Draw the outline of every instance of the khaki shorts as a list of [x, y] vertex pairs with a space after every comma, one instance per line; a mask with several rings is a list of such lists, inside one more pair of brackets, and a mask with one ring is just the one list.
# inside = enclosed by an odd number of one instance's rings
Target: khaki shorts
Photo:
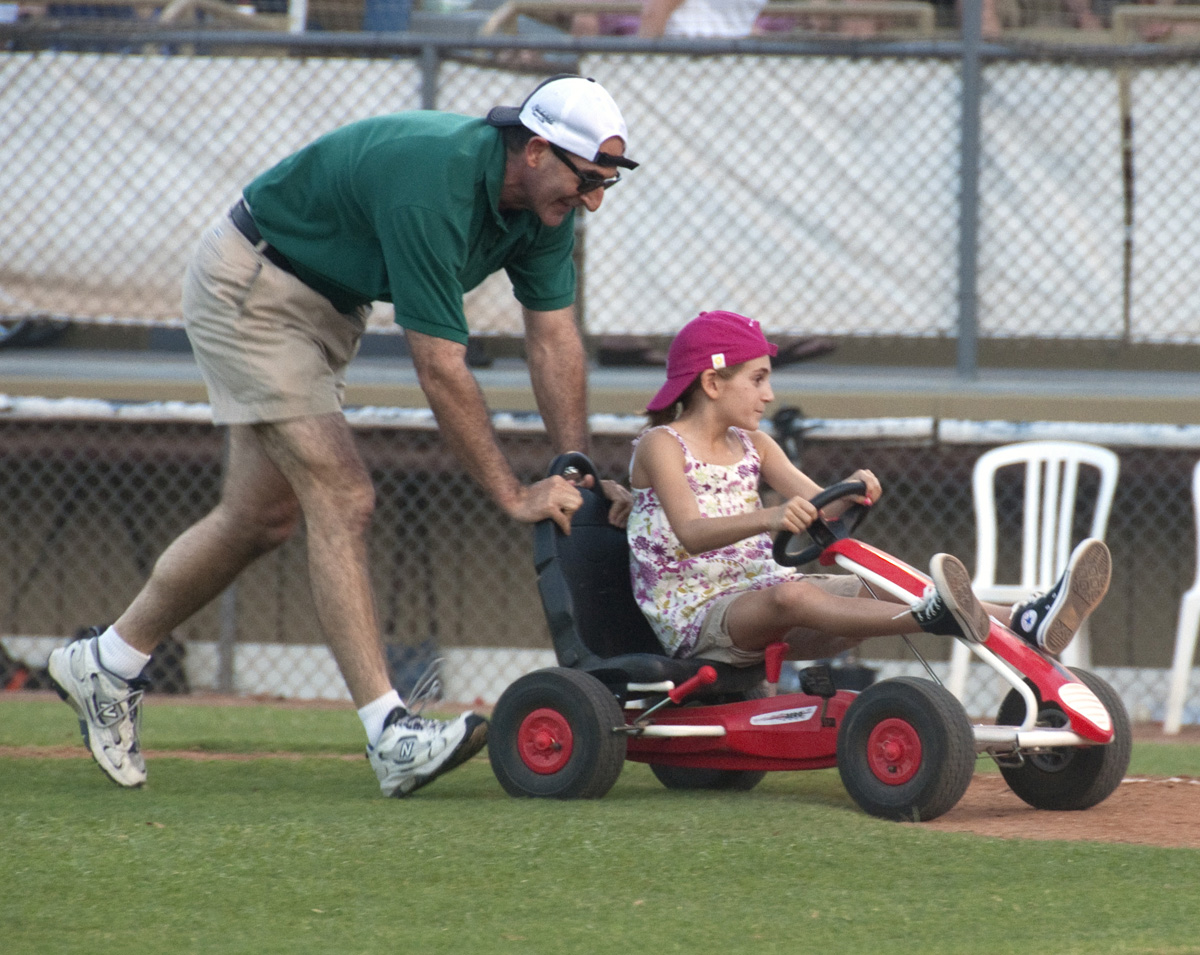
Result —
[[[703, 622], [692, 657], [700, 657], [737, 666], [747, 666], [759, 663], [764, 659], [764, 652], [745, 650], [734, 646], [727, 627], [727, 614], [731, 603], [747, 591], [718, 598], [712, 602]], [[832, 575], [814, 574], [799, 578], [814, 585], [828, 593], [844, 597], [858, 597], [861, 593], [861, 581], [853, 574]], [[790, 635], [802, 640], [824, 641], [830, 644], [830, 656], [847, 648], [850, 644], [839, 645], [840, 637], [805, 628], [797, 628]]]
[[352, 315], [338, 313], [329, 300], [259, 254], [226, 215], [205, 232], [186, 272], [183, 288], [183, 315], [187, 333], [209, 394], [214, 421], [220, 425], [279, 421], [338, 412], [344, 400], [346, 367], [357, 352], [371, 306], [365, 306]]

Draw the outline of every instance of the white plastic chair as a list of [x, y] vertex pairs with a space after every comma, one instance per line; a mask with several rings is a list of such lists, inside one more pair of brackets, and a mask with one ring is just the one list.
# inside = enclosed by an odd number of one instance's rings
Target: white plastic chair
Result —
[[1197, 533], [1197, 574], [1195, 584], [1182, 596], [1178, 620], [1170, 684], [1164, 719], [1164, 733], [1174, 735], [1180, 731], [1188, 684], [1200, 629], [1200, 460], [1193, 471], [1192, 491]]
[[[1099, 488], [1088, 536], [1104, 539], [1119, 472], [1119, 459], [1112, 451], [1096, 445], [1066, 441], [1033, 441], [1000, 446], [981, 455], [973, 470], [973, 490], [977, 540], [974, 588], [980, 599], [1003, 604], [1013, 603], [1050, 588], [1065, 568], [1076, 541], [1072, 539], [1081, 466], [1091, 466], [1099, 472]], [[997, 581], [998, 523], [996, 509], [995, 480], [998, 470], [1012, 466], [1024, 466], [1024, 496], [1020, 580], [1011, 584]], [[964, 642], [954, 641], [947, 687], [962, 701], [964, 697], [971, 651]], [[1070, 666], [1090, 666], [1090, 643], [1086, 624], [1062, 654], [1062, 662]]]

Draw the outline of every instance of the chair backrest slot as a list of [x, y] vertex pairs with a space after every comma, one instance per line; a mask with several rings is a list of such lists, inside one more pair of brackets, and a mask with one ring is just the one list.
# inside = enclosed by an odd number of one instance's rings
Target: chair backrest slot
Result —
[[[983, 453], [976, 462], [972, 477], [976, 532], [975, 591], [982, 599], [1002, 603], [1015, 602], [1052, 586], [1065, 569], [1074, 545], [1084, 468], [1097, 473], [1094, 507], [1084, 537], [1105, 538], [1119, 473], [1119, 458], [1109, 448], [1073, 441], [1029, 441], [1000, 446]], [[1023, 485], [1019, 573], [1003, 581], [998, 567], [1000, 550], [999, 529], [1001, 521], [996, 490], [999, 473], [1010, 468], [1021, 468]], [[970, 653], [963, 643], [954, 643], [947, 686], [960, 700], [964, 699]], [[1075, 640], [1062, 654], [1063, 662], [1073, 666], [1090, 666], [1090, 640], [1086, 623]]]

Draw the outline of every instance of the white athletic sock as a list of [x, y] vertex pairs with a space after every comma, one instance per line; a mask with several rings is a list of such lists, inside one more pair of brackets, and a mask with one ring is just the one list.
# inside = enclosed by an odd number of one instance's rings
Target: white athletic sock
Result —
[[131, 680], [139, 676], [150, 659], [150, 655], [141, 652], [124, 641], [111, 625], [98, 639], [98, 656], [102, 666], [111, 673], [125, 680]]
[[365, 729], [369, 745], [374, 747], [382, 733], [387, 716], [396, 708], [406, 708], [397, 690], [393, 690], [357, 710]]

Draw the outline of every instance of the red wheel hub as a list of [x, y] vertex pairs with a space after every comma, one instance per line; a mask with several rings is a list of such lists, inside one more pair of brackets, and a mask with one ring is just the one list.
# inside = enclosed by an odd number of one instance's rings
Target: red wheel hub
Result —
[[568, 721], [557, 710], [541, 708], [532, 712], [522, 721], [517, 734], [517, 748], [522, 761], [530, 770], [541, 775], [550, 775], [563, 769], [570, 759], [573, 749], [573, 735]]
[[867, 744], [867, 758], [870, 769], [879, 780], [889, 785], [901, 785], [911, 780], [917, 772], [921, 764], [922, 748], [919, 736], [913, 726], [905, 720], [897, 718], [889, 718], [876, 725], [871, 732]]

